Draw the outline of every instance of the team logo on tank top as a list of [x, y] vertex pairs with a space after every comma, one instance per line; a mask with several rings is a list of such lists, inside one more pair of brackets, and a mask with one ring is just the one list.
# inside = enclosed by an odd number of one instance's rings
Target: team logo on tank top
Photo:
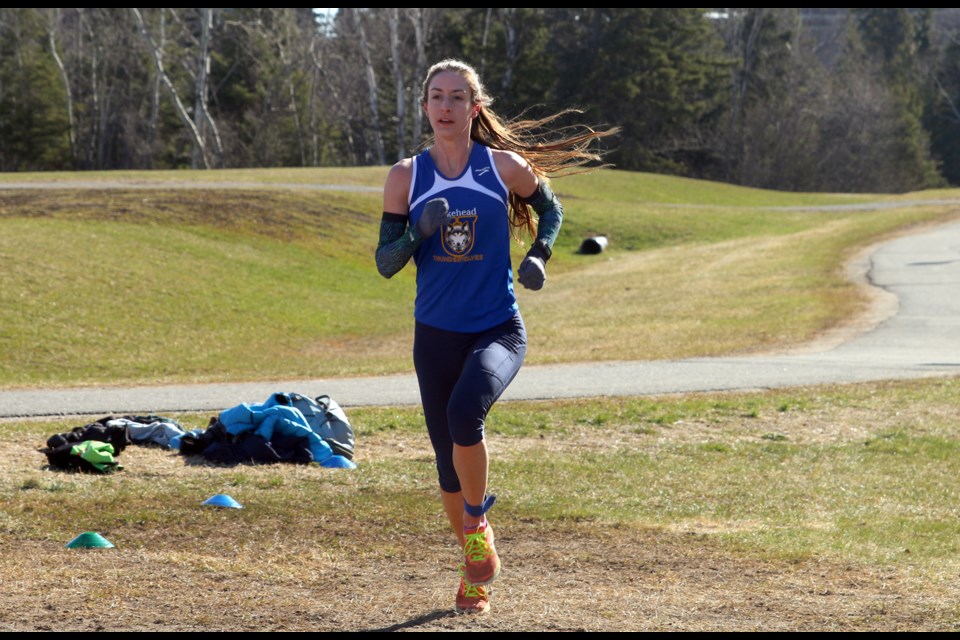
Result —
[[444, 251], [450, 256], [463, 256], [469, 254], [474, 247], [476, 232], [477, 211], [475, 207], [471, 210], [456, 210], [450, 213], [447, 221], [443, 228], [442, 243]]

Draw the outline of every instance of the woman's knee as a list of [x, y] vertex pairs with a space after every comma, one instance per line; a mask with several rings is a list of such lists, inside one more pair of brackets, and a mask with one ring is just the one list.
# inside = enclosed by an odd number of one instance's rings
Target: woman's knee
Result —
[[453, 401], [448, 407], [447, 415], [451, 438], [456, 445], [463, 446], [472, 446], [483, 440], [484, 434], [486, 410], [474, 402], [463, 401], [459, 402]]

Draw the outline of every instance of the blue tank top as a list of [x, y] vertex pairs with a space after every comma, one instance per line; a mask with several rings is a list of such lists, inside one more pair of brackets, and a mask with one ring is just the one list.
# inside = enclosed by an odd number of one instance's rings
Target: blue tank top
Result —
[[417, 271], [417, 291], [414, 316], [421, 323], [448, 331], [479, 332], [501, 324], [516, 315], [518, 307], [514, 291], [510, 252], [511, 237], [508, 219], [508, 189], [497, 172], [490, 149], [475, 142], [463, 174], [451, 180], [440, 174], [427, 150], [415, 157], [410, 191], [409, 218], [411, 226], [416, 225], [427, 201], [439, 197], [446, 198], [450, 208], [447, 220], [433, 236], [424, 240], [414, 254]]

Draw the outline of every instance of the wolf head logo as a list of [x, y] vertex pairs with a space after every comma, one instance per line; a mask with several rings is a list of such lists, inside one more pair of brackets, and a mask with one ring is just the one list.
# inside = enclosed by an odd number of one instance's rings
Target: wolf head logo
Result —
[[472, 248], [474, 239], [474, 228], [476, 217], [469, 217], [467, 218], [456, 218], [447, 223], [444, 229], [444, 244], [449, 253], [456, 255], [462, 255], [468, 252]]

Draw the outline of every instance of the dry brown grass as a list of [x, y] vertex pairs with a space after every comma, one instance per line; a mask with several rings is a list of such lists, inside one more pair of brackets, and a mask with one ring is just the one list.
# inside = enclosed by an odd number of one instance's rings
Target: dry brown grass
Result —
[[[118, 546], [107, 550], [65, 550], [65, 534], [42, 535], [28, 519], [48, 517], [29, 508], [33, 489], [20, 488], [0, 522], [0, 629], [8, 631], [198, 631], [355, 631], [378, 630], [441, 631], [485, 630], [500, 631], [937, 631], [956, 628], [960, 592], [951, 577], [912, 570], [909, 564], [883, 567], [832, 557], [776, 559], [723, 543], [724, 526], [703, 522], [680, 527], [651, 527], [595, 522], [544, 523], [502, 513], [496, 523], [505, 570], [494, 588], [493, 612], [485, 617], [457, 617], [450, 611], [456, 584], [456, 554], [430, 487], [419, 475], [397, 479], [398, 489], [421, 495], [426, 522], [415, 533], [374, 504], [365, 511], [338, 514], [319, 507], [291, 515], [266, 503], [270, 494], [260, 490], [280, 482], [293, 505], [323, 483], [323, 500], [335, 502], [363, 492], [377, 477], [300, 466], [223, 468], [188, 464], [178, 455], [154, 448], [130, 447], [121, 456], [127, 470], [110, 478], [44, 472], [35, 449], [43, 430], [27, 429], [2, 440], [0, 455], [13, 462], [0, 471], [0, 483], [9, 492], [33, 478], [34, 483], [71, 482], [74, 492], [96, 494], [96, 484], [106, 480], [138, 487], [170, 483], [185, 490], [213, 479], [227, 487], [242, 473], [248, 498], [244, 510], [213, 510], [193, 505], [198, 500], [168, 496], [173, 505], [155, 504], [159, 518], [170, 507], [182, 523], [112, 519], [101, 531]], [[491, 438], [491, 450], [497, 459], [526, 456], [545, 447], [559, 454], [597, 446], [658, 448], [688, 441], [749, 439], [763, 432], [787, 433], [794, 444], [860, 440], [871, 417], [878, 428], [897, 418], [854, 403], [806, 412], [782, 412], [665, 426], [652, 433], [629, 429], [574, 427], [548, 442], [537, 436]], [[403, 462], [430, 467], [430, 449], [419, 434], [389, 432], [364, 435], [361, 444], [361, 468]], [[941, 417], [947, 407], [935, 407], [930, 418]]]
[[638, 530], [573, 527], [551, 531], [515, 522], [500, 537], [507, 567], [494, 589], [494, 611], [483, 618], [453, 616], [450, 606], [457, 581], [444, 539], [411, 541], [405, 552], [387, 561], [375, 554], [355, 554], [351, 548], [327, 554], [305, 542], [299, 552], [265, 543], [241, 549], [218, 549], [181, 543], [181, 549], [71, 551], [48, 543], [4, 541], [0, 563], [4, 587], [0, 599], [0, 628], [10, 631], [70, 630], [85, 631], [160, 631], [183, 630], [291, 631], [437, 630], [626, 631], [674, 630], [693, 631], [937, 631], [953, 627], [955, 594], [933, 593], [899, 572], [812, 560], [794, 564], [735, 557], [714, 547], [706, 536]]

